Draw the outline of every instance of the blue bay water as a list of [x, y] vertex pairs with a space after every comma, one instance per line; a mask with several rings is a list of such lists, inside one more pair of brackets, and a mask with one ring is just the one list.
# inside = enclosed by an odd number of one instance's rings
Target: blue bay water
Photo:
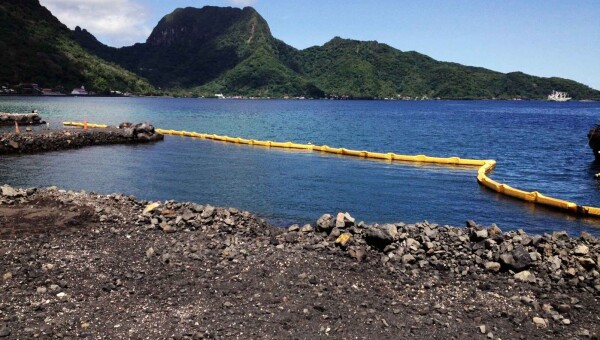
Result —
[[[600, 221], [566, 216], [551, 210], [503, 197], [479, 186], [476, 180], [476, 169], [383, 162], [315, 153], [233, 145], [189, 138], [167, 136], [163, 143], [132, 146], [106, 146], [25, 156], [2, 156], [0, 163], [0, 182], [18, 186], [50, 186], [103, 193], [122, 192], [149, 200], [176, 200], [235, 207], [252, 211], [278, 225], [314, 222], [321, 214], [345, 211], [369, 223], [428, 221], [442, 224], [461, 225], [469, 218], [486, 225], [496, 223], [505, 230], [522, 228], [535, 233], [564, 229], [575, 235], [584, 230], [600, 236]], [[27, 112], [37, 108], [53, 128], [59, 128], [62, 121], [88, 121], [115, 125], [123, 121], [149, 121], [158, 127], [279, 141], [309, 142], [363, 150], [448, 157], [496, 159], [498, 164], [491, 178], [525, 190], [533, 190], [586, 205], [600, 206], [600, 188], [592, 175], [600, 171], [587, 144], [587, 131], [599, 121], [600, 103], [561, 103], [518, 101], [338, 101], [218, 100], [157, 98], [40, 98], [0, 97], [0, 112]]]

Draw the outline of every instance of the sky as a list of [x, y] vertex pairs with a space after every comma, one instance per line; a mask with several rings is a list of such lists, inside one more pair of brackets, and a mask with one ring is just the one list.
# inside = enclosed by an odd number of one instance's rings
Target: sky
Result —
[[86, 29], [107, 45], [121, 47], [144, 41], [161, 18], [178, 7], [228, 6], [237, 7], [252, 6], [266, 19], [274, 36], [299, 49], [323, 44], [336, 36], [359, 40], [375, 40], [403, 51], [417, 51], [438, 60], [483, 67], [502, 72], [520, 71], [542, 77], [556, 76], [575, 80], [600, 90], [600, 0], [501, 0], [409, 0], [145, 0], [40, 0], [55, 16], [70, 28], [78, 26]]

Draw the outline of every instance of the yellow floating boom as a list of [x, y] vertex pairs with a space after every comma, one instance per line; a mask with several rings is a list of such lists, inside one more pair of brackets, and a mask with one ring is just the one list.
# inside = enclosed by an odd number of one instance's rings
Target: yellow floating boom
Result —
[[[600, 218], [600, 207], [580, 206], [575, 203], [546, 196], [536, 191], [527, 192], [493, 180], [486, 175], [493, 170], [496, 164], [495, 160], [464, 159], [457, 157], [433, 157], [422, 155], [403, 155], [392, 153], [380, 153], [339, 148], [333, 148], [326, 145], [301, 144], [289, 142], [282, 142], [264, 141], [217, 135], [175, 130], [155, 129], [159, 134], [190, 137], [220, 141], [231, 143], [256, 146], [305, 150], [373, 159], [451, 165], [474, 166], [478, 167], [477, 179], [480, 184], [498, 193], [524, 201], [557, 209], [566, 213]], [[75, 122], [63, 122], [65, 126], [83, 127], [85, 123]], [[89, 128], [106, 128], [107, 125], [87, 123]]]

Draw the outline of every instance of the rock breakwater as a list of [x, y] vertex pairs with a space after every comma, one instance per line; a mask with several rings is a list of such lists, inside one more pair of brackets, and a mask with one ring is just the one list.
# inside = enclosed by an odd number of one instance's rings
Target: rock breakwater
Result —
[[96, 145], [121, 144], [130, 144], [151, 142], [163, 140], [164, 136], [156, 132], [151, 124], [142, 123], [144, 124], [126, 125], [122, 128], [112, 127], [104, 129], [71, 129], [44, 131], [24, 132], [18, 134], [14, 133], [8, 133], [0, 134], [0, 154], [26, 154], [61, 150], [78, 148]]
[[39, 125], [46, 124], [46, 122], [42, 120], [41, 116], [36, 112], [20, 114], [8, 113], [0, 113], [0, 126], [8, 126], [15, 125], [15, 121], [20, 125]]
[[0, 282], [0, 330], [13, 337], [119, 337], [128, 336], [188, 339], [235, 337], [240, 338], [300, 338], [334, 336], [340, 338], [389, 338], [408, 337], [416, 339], [447, 338], [593, 338], [599, 336], [599, 239], [585, 233], [576, 238], [561, 232], [544, 235], [529, 235], [522, 231], [503, 232], [498, 226], [484, 227], [471, 221], [463, 228], [427, 223], [364, 224], [347, 213], [324, 215], [314, 223], [277, 229], [249, 212], [188, 202], [149, 202], [121, 194], [104, 195], [49, 189], [18, 189], [5, 186], [0, 188], [0, 266], [4, 280]]

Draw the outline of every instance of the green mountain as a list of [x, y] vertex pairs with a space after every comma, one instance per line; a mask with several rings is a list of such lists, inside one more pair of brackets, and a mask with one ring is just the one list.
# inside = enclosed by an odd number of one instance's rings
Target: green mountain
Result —
[[[216, 94], [270, 97], [298, 96], [319, 97], [330, 96], [360, 98], [416, 98], [479, 99], [504, 98], [543, 99], [554, 90], [568, 92], [573, 99], [600, 99], [600, 91], [568, 79], [535, 77], [519, 72], [505, 74], [482, 68], [438, 61], [416, 52], [403, 52], [385, 44], [336, 38], [324, 45], [298, 50], [273, 37], [266, 21], [252, 8], [211, 7], [178, 9], [162, 18], [145, 42], [122, 48], [115, 48], [104, 45], [86, 30], [78, 28], [70, 32], [44, 9], [40, 10], [36, 0], [10, 0], [7, 5], [1, 5], [3, 18], [8, 17], [10, 22], [28, 27], [27, 36], [29, 41], [39, 36], [31, 45], [31, 50], [44, 51], [40, 46], [55, 52], [47, 54], [56, 58], [37, 57], [34, 61], [39, 67], [31, 74], [30, 79], [55, 79], [58, 74], [70, 67], [68, 75], [78, 76], [77, 71], [86, 68], [84, 75], [107, 66], [102, 60], [107, 60], [130, 71], [126, 73], [113, 65], [109, 66], [132, 78], [134, 73], [149, 80], [151, 84], [175, 94], [201, 96], [212, 96]], [[24, 79], [19, 68], [31, 70], [30, 61], [19, 67], [20, 59], [14, 57], [11, 62], [18, 67], [10, 67], [0, 72], [18, 73], [18, 79]], [[5, 46], [18, 46], [15, 34]], [[92, 78], [106, 81], [108, 77], [94, 73]], [[1, 25], [9, 34], [12, 28], [2, 21]], [[74, 52], [62, 54], [58, 51], [77, 51], [77, 58], [73, 58]], [[33, 18], [42, 18], [41, 24], [34, 25]], [[9, 50], [0, 46], [0, 53], [10, 54]], [[18, 7], [15, 15], [9, 7]], [[31, 12], [27, 7], [35, 7], [36, 13]], [[98, 87], [107, 87], [101, 81]], [[84, 54], [80, 46], [90, 53]]]
[[293, 70], [294, 65], [289, 63], [289, 53], [297, 53], [294, 49], [273, 37], [266, 22], [253, 8], [247, 7], [243, 9], [212, 7], [208, 6], [201, 9], [193, 8], [178, 9], [163, 18], [154, 29], [145, 43], [117, 49], [108, 47], [100, 43], [88, 32], [78, 28], [73, 32], [74, 38], [90, 51], [106, 59], [114, 62], [149, 79], [154, 85], [171, 90], [180, 90], [184, 89], [197, 95], [213, 95], [217, 93], [266, 96], [303, 95], [320, 96], [324, 94], [301, 75]]
[[107, 62], [89, 52], [72, 39], [72, 32], [57, 19], [44, 7], [40, 5], [38, 0], [2, 0], [0, 4], [0, 84], [14, 85], [24, 83], [36, 83], [43, 87], [59, 89], [68, 92], [73, 88], [85, 85], [87, 89], [102, 93], [112, 90], [144, 94], [155, 91], [149, 82], [115, 64]]
[[500, 98], [508, 99], [513, 98], [544, 99], [554, 90], [566, 91], [575, 99], [600, 99], [600, 92], [574, 81], [558, 78], [544, 78], [532, 76], [519, 72], [505, 74], [478, 67], [471, 67], [453, 63], [437, 61], [425, 55], [415, 52], [403, 52], [385, 44], [342, 39], [337, 37], [320, 47], [312, 47], [299, 52], [300, 56], [301, 72], [329, 94], [340, 96], [392, 98], [400, 97], [457, 99]]

